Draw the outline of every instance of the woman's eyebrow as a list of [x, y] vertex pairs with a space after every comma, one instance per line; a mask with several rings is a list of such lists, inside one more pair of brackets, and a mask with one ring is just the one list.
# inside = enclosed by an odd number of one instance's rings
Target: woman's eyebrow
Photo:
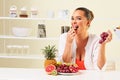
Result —
[[74, 16], [76, 17], [72, 16], [70, 17], [73, 18], [79, 18], [77, 17], [81, 18], [81, 16]]
[[82, 17], [80, 16], [75, 16], [80, 18]]

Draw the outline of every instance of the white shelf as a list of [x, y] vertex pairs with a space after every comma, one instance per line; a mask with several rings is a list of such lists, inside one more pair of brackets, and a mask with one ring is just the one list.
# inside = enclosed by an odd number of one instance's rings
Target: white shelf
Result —
[[3, 19], [8, 20], [59, 20], [68, 21], [70, 19], [60, 18], [31, 18], [27, 17], [29, 18], [25, 18], [15, 17], [17, 18], [11, 17], [0, 17], [0, 19], [1, 19], [5, 20]]
[[[10, 58], [23, 59], [36, 59], [45, 60], [44, 56], [37, 56], [33, 55], [23, 56], [10, 56], [4, 55], [0, 55], [0, 58]], [[55, 59], [58, 60], [58, 56], [57, 55]]]
[[[46, 20], [46, 22], [48, 21], [49, 23], [49, 21], [53, 22], [57, 21], [60, 22], [58, 21], [62, 22], [60, 21], [64, 22], [69, 21], [71, 20], [67, 18], [56, 18], [58, 17], [54, 18], [46, 18], [48, 17], [44, 18], [45, 17], [41, 18], [39, 17], [35, 18], [27, 17], [28, 18], [14, 17], [7, 16], [5, 15], [6, 13], [6, 1], [8, 0], [3, 0], [2, 3], [3, 1], [2, 9], [3, 7], [2, 12], [3, 15], [0, 16], [0, 21], [2, 21], [2, 26], [1, 24], [2, 32], [0, 35], [0, 39], [2, 43], [3, 41], [2, 46], [2, 52], [0, 49], [0, 58], [9, 58], [24, 59], [41, 59], [43, 60], [44, 58], [38, 55], [36, 55], [32, 53], [32, 54], [23, 55], [23, 52], [22, 55], [18, 56], [20, 55], [17, 55], [19, 52], [12, 54], [14, 55], [8, 54], [7, 55], [7, 51], [9, 53], [10, 48], [9, 51], [6, 46], [7, 46], [7, 42], [9, 45], [9, 40], [14, 40], [14, 41], [18, 40], [18, 41], [21, 40], [19, 41], [23, 40], [21, 41], [27, 40], [21, 44], [25, 44], [22, 46], [26, 45], [26, 42], [28, 40], [39, 40], [45, 43], [46, 41], [53, 42], [58, 41], [59, 39], [59, 37], [51, 37], [39, 38], [36, 36], [20, 37], [19, 37], [12, 35], [8, 34], [8, 36], [6, 32], [7, 31], [9, 31], [13, 26], [10, 24], [14, 24], [27, 25], [27, 23], [23, 21], [40, 21], [42, 23], [43, 21], [43, 24]], [[29, 50], [30, 49], [31, 51], [31, 49], [34, 50], [34, 48], [32, 49], [31, 46], [35, 44], [34, 43], [31, 45], [27, 44], [27, 46], [30, 46]], [[14, 42], [13, 43], [13, 45], [18, 45], [22, 42], [19, 43], [17, 42], [14, 44]], [[12, 23], [10, 22], [12, 21], [20, 21], [20, 24], [19, 22], [15, 23], [16, 22]], [[39, 50], [39, 47], [37, 48], [35, 48], [35, 52], [34, 52], [35, 54], [38, 48]], [[21, 22], [22, 21], [25, 23], [21, 24]], [[6, 28], [7, 25], [9, 28], [8, 27], [6, 31]], [[38, 24], [38, 22], [34, 23], [37, 24]], [[32, 55], [33, 54], [33, 57]]]
[[24, 59], [39, 59], [44, 60], [43, 56], [42, 58], [39, 56], [40, 57], [36, 56], [0, 56], [0, 58], [11, 58]]
[[12, 36], [8, 36], [0, 35], [0, 38], [5, 39], [24, 39], [37, 40], [58, 40], [60, 38], [56, 37], [44, 38], [31, 37], [20, 37]]

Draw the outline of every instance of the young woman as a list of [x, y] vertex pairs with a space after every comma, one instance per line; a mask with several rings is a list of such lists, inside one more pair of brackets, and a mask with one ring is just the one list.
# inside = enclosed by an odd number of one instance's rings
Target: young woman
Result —
[[100, 44], [99, 41], [100, 40], [99, 37], [98, 37], [94, 34], [90, 34], [89, 35], [88, 30], [90, 26], [90, 24], [94, 17], [93, 13], [89, 9], [82, 7], [78, 8], [73, 12], [71, 19], [71, 23], [72, 27], [68, 32], [63, 34], [60, 36], [59, 49], [59, 57], [61, 61], [68, 63], [76, 63], [79, 67], [81, 70], [90, 69], [102, 69], [102, 68], [104, 65], [106, 60], [105, 53], [105, 47], [107, 42], [111, 41], [112, 37], [112, 33], [108, 30], [108, 36], [104, 42]]

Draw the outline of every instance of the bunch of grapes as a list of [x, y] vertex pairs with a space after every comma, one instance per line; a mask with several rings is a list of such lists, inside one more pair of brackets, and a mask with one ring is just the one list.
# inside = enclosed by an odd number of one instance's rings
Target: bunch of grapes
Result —
[[105, 41], [108, 36], [108, 33], [106, 32], [104, 32], [100, 35], [101, 39], [102, 40], [99, 40], [100, 45], [101, 44]]
[[76, 67], [73, 65], [62, 64], [58, 66], [57, 67], [57, 72], [64, 73], [74, 73], [78, 72], [78, 67]]

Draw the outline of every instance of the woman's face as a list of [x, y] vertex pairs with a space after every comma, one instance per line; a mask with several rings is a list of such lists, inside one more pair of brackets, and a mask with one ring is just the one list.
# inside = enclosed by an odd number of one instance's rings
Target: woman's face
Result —
[[73, 29], [75, 29], [76, 26], [78, 26], [78, 29], [76, 30], [78, 35], [79, 34], [86, 32], [90, 24], [90, 20], [89, 22], [85, 16], [85, 15], [84, 11], [80, 10], [76, 10], [76, 12], [75, 10], [71, 18], [71, 24]]

